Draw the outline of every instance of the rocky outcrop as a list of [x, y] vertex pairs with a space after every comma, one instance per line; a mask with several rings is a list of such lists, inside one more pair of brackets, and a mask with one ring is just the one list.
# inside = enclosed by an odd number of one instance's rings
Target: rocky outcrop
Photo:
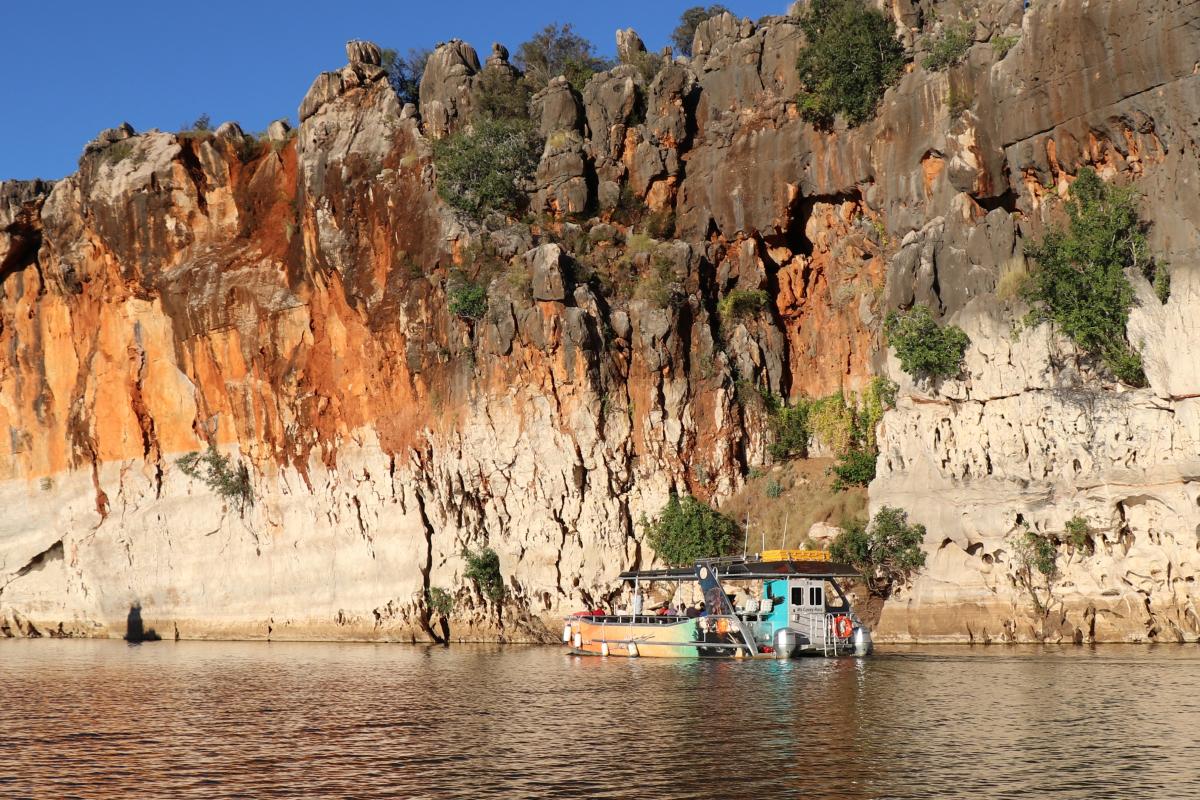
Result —
[[298, 116], [302, 123], [323, 107], [345, 93], [381, 80], [386, 77], [386, 72], [381, 65], [381, 56], [379, 48], [372, 43], [355, 41], [347, 42], [346, 49], [349, 64], [340, 70], [320, 74], [307, 92], [299, 108]]
[[[557, 614], [611, 598], [613, 570], [651, 562], [637, 520], [656, 511], [673, 488], [722, 504], [767, 457], [770, 433], [762, 408], [738, 394], [747, 385], [788, 398], [860, 391], [880, 373], [899, 381], [898, 406], [884, 416], [871, 506], [900, 505], [927, 527], [928, 567], [883, 607], [881, 638], [968, 641], [1041, 638], [1103, 641], [1196, 639], [1197, 506], [1195, 324], [1200, 206], [1179, 189], [1197, 184], [1197, 8], [1184, 0], [1049, 0], [966, 3], [978, 40], [963, 63], [936, 74], [915, 63], [865, 126], [817, 131], [798, 117], [794, 63], [801, 39], [795, 13], [754, 22], [723, 14], [698, 26], [692, 60], [666, 64], [650, 79], [632, 63], [593, 76], [581, 93], [557, 78], [532, 99], [533, 118], [546, 142], [529, 197], [537, 220], [464, 222], [438, 199], [430, 141], [466, 127], [481, 66], [473, 48], [456, 39], [434, 51], [421, 83], [420, 114], [400, 108], [370, 43], [350, 42], [347, 67], [319, 76], [303, 100], [297, 132], [272, 128], [269, 147], [247, 147], [239, 132], [137, 135], [126, 125], [88, 143], [78, 173], [54, 184], [4, 184], [0, 190], [0, 484], [0, 630], [15, 635], [116, 635], [135, 603], [149, 628], [183, 637], [426, 639], [443, 636], [426, 599], [432, 587], [453, 593], [450, 637], [536, 640], [555, 635]], [[1164, 306], [1143, 281], [1129, 331], [1146, 360], [1149, 389], [1117, 387], [1046, 326], [1013, 331], [1026, 309], [995, 291], [1001, 273], [1057, 214], [1074, 174], [1084, 165], [1141, 190], [1153, 248], [1172, 268], [1173, 294]], [[971, 335], [963, 376], [937, 385], [909, 381], [883, 346], [879, 326], [888, 309], [924, 303]], [[1016, 580], [1010, 539], [1026, 527], [1053, 534], [1077, 514], [1095, 531], [1091, 550], [1063, 551], [1044, 615]], [[243, 510], [179, 470], [175, 459], [211, 444], [249, 467], [255, 503]], [[463, 549], [487, 545], [499, 552], [507, 597], [497, 606], [464, 577]], [[946, 3], [899, 0], [894, 16], [917, 54]], [[722, 320], [719, 302], [733, 291], [764, 291], [771, 300], [759, 313]], [[460, 291], [486, 286], [486, 312], [461, 309]], [[498, 46], [484, 70], [512, 70]], [[645, 51], [624, 34], [629, 59]], [[1017, 36], [1007, 51], [991, 39]]]
[[455, 39], [437, 47], [427, 61], [420, 85], [420, 111], [426, 134], [433, 138], [439, 138], [449, 133], [458, 125], [466, 122], [469, 118], [472, 77], [480, 72], [480, 64], [475, 50], [461, 40]]

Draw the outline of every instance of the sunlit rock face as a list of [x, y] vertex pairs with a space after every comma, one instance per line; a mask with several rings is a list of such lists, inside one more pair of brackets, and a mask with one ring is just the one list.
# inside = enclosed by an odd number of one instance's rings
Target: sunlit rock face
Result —
[[[469, 126], [480, 58], [458, 39], [436, 49], [421, 87], [420, 117], [400, 109], [371, 43], [351, 42], [346, 67], [320, 76], [303, 99], [296, 131], [277, 125], [261, 143], [231, 125], [215, 135], [108, 130], [88, 144], [77, 173], [55, 183], [0, 183], [0, 433], [0, 631], [7, 635], [123, 635], [132, 606], [160, 637], [423, 639], [444, 635], [425, 590], [444, 587], [455, 596], [450, 638], [531, 641], [557, 636], [556, 616], [612, 598], [614, 573], [653, 561], [639, 522], [680, 489], [720, 505], [767, 456], [770, 430], [761, 407], [738, 401], [738, 380], [790, 398], [863, 390], [875, 374], [898, 380], [901, 395], [878, 429], [881, 449], [870, 505], [899, 505], [927, 527], [928, 567], [885, 604], [877, 633], [884, 639], [977, 641], [1039, 638], [1106, 641], [1195, 639], [1200, 498], [1200, 312], [1198, 166], [1200, 9], [1186, 2], [991, 1], [977, 4], [976, 44], [961, 65], [933, 74], [914, 64], [865, 126], [818, 131], [798, 117], [794, 60], [802, 39], [794, 17], [710, 19], [697, 29], [694, 59], [668, 64], [651, 79], [631, 65], [595, 75], [581, 91], [555, 80], [529, 104], [547, 144], [527, 190], [536, 221], [466, 223], [437, 198], [431, 141]], [[1154, 250], [1172, 268], [1172, 296], [1164, 306], [1139, 276], [1129, 338], [1143, 351], [1150, 388], [1133, 391], [1113, 384], [1046, 326], [1014, 330], [1027, 308], [995, 293], [1002, 268], [1059, 215], [1070, 181], [1082, 166], [1139, 188]], [[888, 310], [923, 302], [972, 337], [962, 377], [936, 385], [912, 382], [884, 348], [879, 328]], [[1062, 551], [1047, 615], [1039, 617], [1015, 579], [1010, 538], [1026, 526], [1053, 534], [1078, 514], [1096, 531], [1093, 552]], [[242, 509], [180, 471], [176, 459], [209, 444], [249, 466], [254, 503]], [[464, 578], [463, 550], [487, 545], [498, 551], [507, 596], [498, 606]], [[605, 264], [659, 276], [671, 298], [588, 278]], [[718, 320], [718, 301], [737, 289], [767, 291], [771, 307], [742, 320]], [[893, 4], [903, 39], [918, 46], [941, 2]], [[472, 320], [450, 310], [463, 275], [487, 285], [487, 312]], [[1002, 59], [993, 38], [1019, 37]], [[654, 214], [657, 241], [641, 237]]]

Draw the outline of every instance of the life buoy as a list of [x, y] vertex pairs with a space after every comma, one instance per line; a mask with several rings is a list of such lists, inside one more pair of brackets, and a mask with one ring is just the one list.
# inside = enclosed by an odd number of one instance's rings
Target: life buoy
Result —
[[843, 615], [839, 615], [832, 620], [832, 624], [835, 634], [838, 638], [847, 639], [851, 637], [853, 633], [853, 621], [847, 616]]

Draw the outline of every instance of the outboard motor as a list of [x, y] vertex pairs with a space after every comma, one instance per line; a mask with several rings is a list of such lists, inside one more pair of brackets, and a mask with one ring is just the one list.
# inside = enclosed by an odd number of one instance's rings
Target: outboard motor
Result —
[[872, 638], [869, 629], [862, 625], [860, 625], [855, 628], [853, 636], [854, 651], [856, 656], [865, 656], [871, 653], [873, 646]]
[[777, 659], [786, 659], [794, 656], [798, 645], [798, 634], [790, 628], [784, 627], [777, 630], [774, 635], [774, 639], [775, 655]]

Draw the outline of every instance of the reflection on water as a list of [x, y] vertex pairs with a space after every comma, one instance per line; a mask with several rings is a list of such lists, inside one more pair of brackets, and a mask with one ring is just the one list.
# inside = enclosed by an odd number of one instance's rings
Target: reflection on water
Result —
[[1200, 651], [1190, 646], [1146, 648], [897, 648], [866, 659], [742, 663], [577, 658], [552, 648], [518, 647], [228, 643], [0, 641], [0, 797], [771, 797], [852, 798], [901, 797], [1200, 797]]

